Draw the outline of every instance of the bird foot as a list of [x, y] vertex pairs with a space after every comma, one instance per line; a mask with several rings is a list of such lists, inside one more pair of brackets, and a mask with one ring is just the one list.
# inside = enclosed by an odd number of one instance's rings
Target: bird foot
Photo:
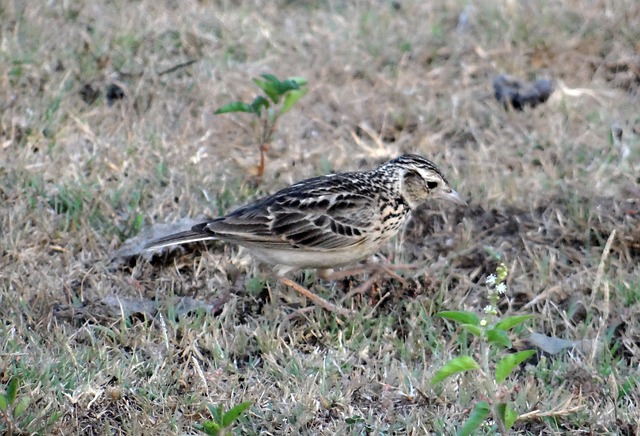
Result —
[[350, 268], [328, 273], [324, 269], [320, 272], [319, 276], [326, 280], [340, 280], [352, 276], [365, 273], [369, 273], [370, 277], [357, 287], [350, 290], [341, 300], [341, 303], [355, 296], [363, 293], [370, 289], [382, 276], [389, 276], [397, 280], [405, 287], [409, 283], [402, 277], [397, 274], [394, 270], [408, 270], [417, 268], [417, 265], [407, 264], [402, 264], [380, 263], [369, 262], [362, 266], [355, 268]]
[[409, 270], [416, 269], [418, 265], [410, 264], [393, 264], [386, 262], [384, 263], [368, 262], [359, 267], [342, 269], [337, 271], [327, 270], [319, 270], [318, 276], [325, 280], [331, 281], [340, 280], [348, 277], [366, 273], [372, 274], [387, 275], [392, 277], [406, 285], [406, 281], [396, 273], [393, 271], [402, 270]]

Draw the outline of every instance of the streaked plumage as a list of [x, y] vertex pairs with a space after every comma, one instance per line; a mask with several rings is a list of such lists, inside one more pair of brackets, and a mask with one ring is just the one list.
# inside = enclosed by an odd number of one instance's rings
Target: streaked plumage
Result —
[[371, 171], [334, 174], [301, 181], [272, 195], [240, 208], [223, 217], [212, 219], [194, 226], [191, 230], [167, 236], [150, 243], [146, 248], [150, 250], [172, 245], [204, 240], [221, 240], [247, 247], [256, 258], [266, 263], [281, 266], [280, 273], [299, 268], [330, 268], [347, 265], [369, 257], [379, 251], [383, 245], [397, 233], [411, 210], [430, 199], [443, 198], [462, 204], [466, 204], [450, 186], [441, 171], [430, 161], [417, 155], [403, 155]]

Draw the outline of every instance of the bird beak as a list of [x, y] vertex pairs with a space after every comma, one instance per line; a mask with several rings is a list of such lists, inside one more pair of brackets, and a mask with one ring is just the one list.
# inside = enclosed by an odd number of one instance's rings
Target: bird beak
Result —
[[467, 202], [454, 190], [449, 191], [451, 192], [444, 194], [444, 198], [457, 204], [468, 206]]

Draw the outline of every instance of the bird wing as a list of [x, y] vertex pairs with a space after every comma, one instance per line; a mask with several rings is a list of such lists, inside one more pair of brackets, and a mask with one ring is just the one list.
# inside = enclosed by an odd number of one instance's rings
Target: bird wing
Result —
[[297, 249], [302, 248], [321, 251], [351, 247], [363, 243], [373, 228], [375, 214], [379, 212], [376, 193], [364, 190], [360, 184], [343, 174], [316, 178], [294, 185], [260, 201], [239, 209], [222, 218], [194, 227], [193, 231], [200, 231], [222, 239], [242, 245], [259, 245], [263, 247], [285, 249]]

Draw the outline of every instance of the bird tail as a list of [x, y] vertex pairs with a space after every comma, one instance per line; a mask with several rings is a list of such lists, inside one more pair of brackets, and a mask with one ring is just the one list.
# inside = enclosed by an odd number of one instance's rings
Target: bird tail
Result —
[[150, 251], [166, 247], [171, 246], [193, 242], [216, 239], [215, 237], [210, 234], [199, 232], [192, 230], [188, 230], [177, 233], [171, 234], [167, 236], [153, 240], [145, 245], [144, 250]]

